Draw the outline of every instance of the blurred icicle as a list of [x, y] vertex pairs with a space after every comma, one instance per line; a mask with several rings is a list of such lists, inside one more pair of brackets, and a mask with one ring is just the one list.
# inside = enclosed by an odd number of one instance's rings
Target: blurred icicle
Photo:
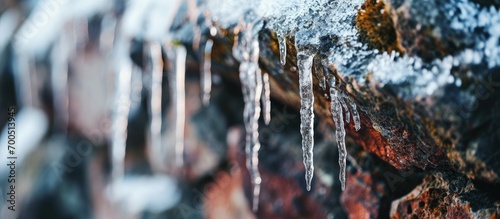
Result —
[[30, 70], [34, 68], [34, 64], [29, 55], [23, 51], [18, 49], [18, 47], [15, 47], [15, 71], [14, 78], [17, 96], [18, 103], [22, 106], [29, 106], [34, 107], [33, 89], [31, 81], [31, 75]]
[[116, 100], [116, 106], [113, 115], [112, 151], [112, 177], [114, 182], [123, 178], [124, 174], [124, 163], [126, 147], [127, 132], [131, 98], [131, 81], [133, 64], [125, 52], [127, 47], [123, 45], [117, 47], [116, 51], [119, 56], [117, 66], [118, 64], [118, 70], [116, 76], [117, 81]]
[[209, 39], [209, 40], [206, 41], [204, 51], [202, 62], [202, 66], [203, 66], [201, 79], [202, 95], [202, 100], [204, 105], [207, 106], [209, 103], [210, 99], [212, 82], [211, 77], [211, 56], [213, 44], [213, 41]]
[[69, 111], [68, 107], [69, 102], [68, 91], [68, 75], [69, 59], [77, 52], [78, 46], [78, 40], [83, 37], [75, 33], [78, 27], [78, 21], [74, 21], [72, 22], [68, 22], [62, 32], [59, 39], [55, 43], [51, 55], [51, 75], [50, 75], [52, 87], [53, 99], [53, 103], [55, 114], [55, 125], [65, 133], [68, 127], [69, 115]]
[[175, 77], [171, 80], [172, 86], [173, 106], [175, 110], [175, 152], [176, 156], [175, 162], [178, 167], [182, 166], [184, 162], [184, 139], [185, 117], [185, 70], [187, 51], [183, 46], [175, 46], [175, 68], [173, 76]]
[[259, 135], [258, 130], [259, 126], [258, 122], [261, 110], [260, 101], [262, 93], [262, 74], [258, 65], [259, 55], [258, 31], [262, 28], [262, 22], [255, 16], [255, 12], [251, 11], [247, 11], [244, 16], [239, 26], [240, 31], [237, 35], [233, 49], [233, 54], [240, 63], [239, 72], [243, 95], [245, 104], [244, 111], [244, 120], [246, 132], [245, 151], [247, 160], [246, 164], [249, 171], [252, 182], [253, 190], [253, 200], [252, 204], [254, 212], [258, 210], [261, 179], [258, 167], [259, 160], [258, 155], [261, 145], [259, 141]]
[[261, 101], [262, 99], [263, 113], [264, 121], [266, 125], [269, 125], [271, 118], [271, 105], [270, 94], [271, 92], [270, 87], [269, 74], [267, 73], [263, 73], [262, 75], [263, 89], [262, 96]]
[[161, 149], [162, 145], [161, 137], [162, 115], [162, 90], [163, 68], [163, 64], [161, 46], [159, 43], [152, 43], [150, 50], [150, 54], [152, 62], [152, 70], [151, 93], [151, 122], [150, 126], [151, 136], [151, 142], [152, 148]]
[[348, 102], [350, 105], [352, 111], [353, 117], [354, 122], [356, 131], [360, 130], [361, 126], [360, 118], [359, 113], [358, 113], [356, 104], [350, 100], [348, 100]]

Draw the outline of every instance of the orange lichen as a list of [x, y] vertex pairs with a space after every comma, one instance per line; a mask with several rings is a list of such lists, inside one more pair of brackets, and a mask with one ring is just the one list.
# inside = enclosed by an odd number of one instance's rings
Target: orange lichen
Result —
[[383, 52], [384, 51], [390, 52], [395, 51], [401, 53], [405, 52], [400, 42], [392, 17], [392, 11], [383, 1], [371, 0], [366, 0], [358, 12], [358, 16], [356, 18], [356, 25], [360, 34], [361, 40], [366, 41], [371, 46]]

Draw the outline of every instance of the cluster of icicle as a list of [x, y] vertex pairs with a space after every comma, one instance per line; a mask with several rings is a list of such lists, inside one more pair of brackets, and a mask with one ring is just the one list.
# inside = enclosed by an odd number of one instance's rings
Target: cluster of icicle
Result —
[[[239, 71], [245, 105], [244, 112], [244, 118], [246, 133], [245, 151], [247, 156], [247, 167], [251, 177], [253, 188], [253, 209], [256, 210], [258, 206], [261, 179], [258, 168], [258, 153], [260, 146], [258, 128], [262, 102], [264, 110], [264, 120], [267, 125], [270, 120], [270, 99], [269, 76], [259, 68], [259, 50], [258, 33], [262, 25], [261, 20], [256, 17], [254, 12], [249, 10], [244, 15], [235, 29], [236, 37], [233, 49], [233, 55], [240, 63]], [[301, 101], [300, 115], [301, 119], [300, 132], [302, 136], [303, 161], [306, 171], [305, 177], [307, 190], [311, 190], [311, 183], [314, 172], [313, 152], [314, 146], [314, 99], [312, 69], [314, 64], [313, 60], [315, 55], [314, 50], [304, 49], [300, 45], [296, 45], [297, 51], [297, 64], [299, 72], [299, 86]], [[325, 90], [327, 77], [330, 87], [331, 111], [335, 125], [335, 131], [339, 151], [340, 179], [342, 190], [345, 190], [346, 149], [345, 142], [344, 113], [346, 122], [350, 123], [351, 111], [356, 130], [360, 129], [360, 119], [356, 105], [336, 88], [337, 84], [334, 75], [324, 73], [328, 71], [326, 60], [316, 65], [321, 87]], [[286, 35], [282, 32], [278, 32], [280, 59], [282, 65], [286, 65]]]
[[[110, 137], [111, 145], [112, 175], [113, 183], [124, 178], [125, 147], [127, 138], [128, 119], [130, 111], [133, 75], [137, 71], [129, 57], [130, 39], [135, 37], [145, 39], [149, 44], [149, 56], [151, 60], [151, 94], [150, 105], [151, 113], [150, 136], [152, 149], [163, 153], [162, 131], [162, 116], [161, 103], [163, 66], [162, 51], [166, 51], [174, 66], [174, 71], [168, 75], [173, 99], [172, 103], [175, 116], [175, 156], [177, 165], [183, 165], [185, 112], [185, 66], [187, 51], [183, 46], [172, 46], [173, 39], [168, 31], [183, 0], [167, 1], [152, 0], [146, 1], [132, 0], [122, 17], [110, 17], [114, 27], [104, 30], [114, 37], [112, 45], [102, 45], [112, 48], [116, 70], [116, 102], [112, 118], [113, 124], [113, 132]], [[258, 33], [263, 27], [263, 16], [254, 10], [260, 5], [257, 0], [254, 6], [239, 14], [239, 22], [235, 29], [236, 37], [232, 55], [240, 62], [239, 72], [245, 104], [243, 117], [246, 131], [245, 151], [247, 156], [247, 165], [253, 185], [253, 207], [255, 211], [258, 207], [261, 179], [258, 167], [258, 153], [261, 146], [259, 139], [259, 121], [262, 110], [264, 124], [269, 124], [271, 117], [270, 88], [269, 75], [259, 69], [259, 48]], [[307, 190], [311, 190], [311, 183], [314, 172], [313, 158], [314, 138], [314, 100], [312, 70], [314, 63], [315, 50], [307, 49], [297, 43], [301, 106], [300, 112], [301, 118], [300, 132], [302, 136], [303, 160], [305, 166]], [[320, 80], [320, 85], [325, 91], [327, 77], [330, 87], [331, 110], [335, 124], [335, 131], [339, 150], [340, 178], [342, 189], [345, 189], [345, 174], [346, 158], [344, 117], [349, 124], [351, 112], [357, 131], [360, 127], [360, 120], [355, 104], [337, 89], [336, 81], [333, 76], [323, 73], [318, 76]], [[193, 48], [201, 47], [201, 73], [202, 101], [206, 106], [210, 101], [211, 82], [211, 54], [214, 44], [211, 40], [202, 38], [197, 20], [200, 12], [194, 0], [187, 0], [189, 19], [194, 27]], [[24, 62], [26, 57], [34, 57], [36, 53], [42, 53], [43, 48], [33, 52], [35, 46], [26, 41], [26, 45], [16, 45], [19, 70], [17, 81], [23, 87], [30, 87], [29, 73]], [[63, 94], [67, 88], [67, 59], [57, 57], [53, 60], [61, 60], [66, 63], [54, 63], [55, 68], [53, 73], [54, 83], [55, 94]], [[62, 9], [49, 21], [49, 25], [55, 26], [51, 30], [63, 31], [63, 21], [73, 20], [71, 12], [65, 13]], [[282, 65], [286, 65], [286, 36], [290, 31], [277, 30], [279, 40], [280, 60]], [[111, 4], [97, 4], [98, 0], [93, 0], [93, 4], [89, 4], [88, 16], [108, 10]], [[67, 115], [67, 109], [59, 102], [65, 102], [66, 96], [55, 97], [55, 110], [65, 111], [59, 115]], [[47, 46], [57, 38], [39, 29], [39, 37], [44, 36], [51, 39], [43, 40]], [[208, 18], [210, 34], [214, 36], [217, 31]], [[326, 68], [326, 63], [321, 63], [322, 68]], [[21, 32], [26, 29], [30, 27], [21, 27]], [[309, 39], [307, 35], [300, 39]], [[71, 9], [78, 11], [77, 7]], [[308, 8], [307, 4], [302, 8]]]
[[244, 110], [244, 119], [246, 134], [245, 152], [247, 158], [246, 163], [251, 177], [253, 189], [253, 209], [257, 210], [260, 191], [260, 184], [262, 180], [258, 168], [259, 159], [258, 152], [261, 146], [259, 140], [259, 121], [261, 110], [263, 107], [264, 119], [267, 126], [270, 120], [270, 92], [269, 77], [267, 73], [263, 73], [259, 67], [259, 51], [258, 32], [262, 27], [262, 20], [259, 19], [251, 9], [244, 14], [235, 32], [236, 37], [233, 49], [233, 56], [240, 62], [239, 73], [245, 105]]
[[[264, 108], [263, 116], [266, 124], [270, 122], [270, 99], [269, 76], [259, 68], [259, 50], [258, 33], [262, 27], [262, 19], [252, 9], [248, 9], [240, 19], [235, 29], [235, 43], [233, 49], [233, 55], [240, 63], [239, 71], [245, 105], [244, 112], [244, 118], [246, 133], [245, 151], [247, 158], [247, 167], [249, 171], [253, 187], [253, 209], [256, 210], [258, 206], [261, 179], [258, 168], [258, 152], [261, 146], [258, 131], [261, 108]], [[311, 49], [309, 45], [297, 43], [299, 37], [296, 37], [297, 59], [297, 65], [299, 72], [299, 86], [301, 101], [300, 115], [301, 119], [300, 132], [302, 136], [303, 161], [305, 168], [306, 189], [311, 191], [311, 184], [314, 173], [313, 151], [314, 147], [314, 100], [312, 70], [313, 66], [318, 68], [317, 72], [321, 87], [325, 90], [327, 77], [330, 87], [331, 111], [335, 125], [336, 138], [339, 151], [340, 179], [342, 190], [345, 189], [346, 150], [345, 141], [344, 114], [346, 123], [350, 123], [351, 111], [356, 130], [360, 130], [360, 119], [356, 105], [337, 89], [336, 81], [333, 75], [324, 73], [328, 71], [326, 58], [318, 65], [313, 62], [317, 49]], [[280, 55], [280, 63], [284, 66], [286, 62], [286, 31], [277, 29], [277, 33]], [[299, 39], [308, 39], [305, 44], [309, 44], [312, 39], [302, 35]], [[303, 31], [298, 33], [304, 35], [309, 34]]]
[[[352, 110], [352, 113], [356, 131], [360, 129], [360, 118], [355, 103], [348, 99], [337, 87], [335, 75], [329, 73], [327, 60], [315, 59], [316, 56], [314, 47], [309, 46], [304, 46], [299, 39], [303, 39], [303, 36], [297, 36], [305, 34], [304, 32], [298, 32], [296, 36], [297, 63], [299, 72], [299, 89], [301, 100], [301, 107], [300, 111], [301, 119], [301, 124], [300, 128], [302, 137], [303, 161], [306, 169], [306, 184], [308, 192], [311, 188], [311, 183], [314, 172], [313, 152], [314, 144], [314, 100], [312, 70], [314, 66], [320, 87], [326, 91], [326, 81], [328, 81], [331, 104], [331, 111], [335, 127], [335, 134], [339, 152], [339, 158], [340, 172], [339, 176], [342, 190], [345, 190], [345, 183], [346, 161], [347, 153], [345, 143], [344, 112], [346, 122], [349, 124]], [[278, 37], [282, 64], [286, 64], [286, 37], [279, 33]], [[348, 100], [349, 106], [344, 100]]]

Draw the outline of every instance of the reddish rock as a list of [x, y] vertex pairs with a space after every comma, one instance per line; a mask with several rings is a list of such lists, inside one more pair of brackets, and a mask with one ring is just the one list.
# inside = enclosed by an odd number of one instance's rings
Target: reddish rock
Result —
[[443, 174], [439, 173], [434, 175], [430, 175], [425, 178], [423, 183], [415, 188], [411, 193], [393, 202], [391, 210], [391, 218], [455, 218], [459, 219], [466, 218], [497, 218], [500, 212], [500, 202], [495, 202], [486, 193], [476, 190], [470, 181], [463, 177], [452, 174]]
[[346, 190], [342, 193], [341, 198], [341, 202], [347, 213], [350, 218], [357, 218], [361, 219], [378, 218], [379, 216], [379, 212], [381, 194], [384, 194], [383, 184], [373, 182], [372, 176], [368, 173], [363, 173], [358, 171], [355, 173], [348, 172], [347, 177], [347, 185]]

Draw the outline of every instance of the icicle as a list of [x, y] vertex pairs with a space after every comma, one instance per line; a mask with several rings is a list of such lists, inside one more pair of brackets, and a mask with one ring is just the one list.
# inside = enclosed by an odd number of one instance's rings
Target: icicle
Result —
[[260, 101], [262, 93], [262, 76], [258, 65], [259, 55], [259, 45], [257, 37], [259, 29], [254, 27], [254, 24], [259, 24], [259, 20], [255, 20], [255, 13], [249, 10], [245, 15], [242, 23], [240, 23], [241, 32], [237, 35], [233, 49], [233, 54], [238, 61], [240, 61], [239, 74], [241, 82], [245, 105], [244, 110], [244, 120], [246, 132], [246, 136], [245, 151], [247, 158], [246, 164], [252, 181], [253, 191], [253, 200], [252, 205], [254, 211], [257, 211], [259, 200], [261, 179], [258, 167], [259, 160], [258, 153], [260, 146], [258, 128], [258, 122], [261, 110]]
[[335, 88], [335, 80], [336, 79], [332, 78], [330, 84], [331, 111], [335, 125], [335, 131], [339, 154], [339, 163], [340, 169], [339, 178], [341, 183], [341, 187], [344, 192], [345, 188], [345, 181], [346, 161], [347, 151], [346, 153], [345, 138], [345, 133], [343, 117], [342, 110], [341, 102], [339, 101], [341, 98], [338, 92]]
[[242, 83], [242, 88], [245, 102], [244, 113], [244, 117], [246, 133], [246, 137], [245, 152], [247, 156], [247, 166], [252, 180], [253, 190], [253, 210], [256, 211], [258, 207], [258, 202], [260, 191], [260, 186], [261, 180], [258, 168], [259, 159], [258, 158], [258, 151], [260, 150], [260, 146], [258, 128], [258, 122], [260, 115], [261, 108], [260, 107], [260, 100], [262, 89], [261, 75], [260, 71], [255, 63], [247, 62], [240, 63], [240, 79]]
[[360, 118], [359, 114], [357, 110], [357, 107], [355, 103], [349, 100], [348, 101], [349, 105], [350, 104], [352, 110], [353, 118], [355, 126], [356, 131], [360, 130], [361, 126]]
[[311, 187], [311, 182], [313, 177], [314, 171], [313, 155], [314, 139], [314, 114], [313, 110], [314, 100], [313, 88], [312, 71], [313, 56], [305, 54], [304, 52], [299, 51], [297, 56], [298, 62], [301, 104], [300, 115], [301, 113], [301, 132], [302, 138], [303, 160], [306, 170], [306, 182], [307, 190], [310, 191]]
[[286, 45], [286, 34], [282, 31], [277, 31], [278, 43], [279, 43], [280, 59], [280, 63], [283, 65], [287, 64], [286, 63], [287, 43]]
[[258, 126], [258, 122], [260, 115], [261, 108], [260, 107], [260, 99], [262, 88], [261, 73], [259, 69], [251, 68], [248, 70], [248, 74], [254, 74], [253, 79], [256, 80], [255, 85], [253, 89], [253, 95], [249, 95], [253, 98], [248, 101], [254, 102], [249, 106], [253, 105], [254, 109], [249, 111], [252, 112], [247, 116], [252, 117], [249, 121], [247, 129], [247, 136], [250, 136], [251, 139], [247, 145], [246, 149], [247, 157], [247, 165], [249, 168], [250, 174], [252, 178], [253, 190], [253, 210], [257, 212], [259, 200], [261, 179], [259, 170], [258, 169], [258, 165], [259, 161], [258, 154], [261, 146], [259, 140]]
[[172, 83], [173, 83], [173, 91], [175, 115], [175, 151], [176, 157], [175, 162], [177, 166], [182, 166], [184, 162], [184, 139], [185, 117], [185, 70], [187, 51], [183, 46], [175, 46], [175, 78]]
[[339, 100], [344, 110], [345, 114], [345, 121], [348, 123], [350, 123], [350, 112], [348, 106], [345, 101], [343, 97], [339, 97]]
[[202, 98], [203, 103], [206, 107], [209, 103], [212, 83], [211, 78], [211, 54], [213, 45], [213, 41], [209, 39], [206, 42], [204, 50], [204, 54], [202, 63], [203, 63], [201, 87], [202, 87], [202, 93], [203, 91]]
[[[127, 132], [128, 122], [128, 118], [130, 107], [131, 84], [132, 70], [132, 64], [128, 57], [123, 54], [118, 63], [119, 69], [117, 73], [117, 101], [113, 117], [112, 150], [112, 179], [115, 183], [118, 180], [123, 178], [124, 172], [124, 163], [126, 147]], [[124, 51], [126, 49], [119, 47], [117, 52]]]
[[151, 136], [151, 142], [152, 148], [161, 149], [162, 145], [161, 137], [162, 115], [161, 100], [162, 102], [162, 90], [163, 68], [163, 63], [161, 49], [161, 45], [158, 43], [153, 43], [150, 48], [150, 54], [152, 61], [152, 70], [151, 93], [150, 105], [151, 109], [151, 122], [150, 126]]
[[263, 115], [265, 124], [268, 125], [269, 125], [271, 118], [271, 111], [270, 90], [270, 86], [269, 77], [268, 73], [263, 73], [262, 76], [263, 84], [262, 103], [264, 111]]
[[51, 74], [50, 76], [52, 85], [53, 99], [53, 103], [55, 114], [54, 113], [55, 127], [66, 133], [68, 126], [69, 115], [68, 108], [68, 61], [70, 54], [69, 48], [71, 44], [76, 44], [76, 40], [71, 43], [67, 33], [64, 33], [60, 35], [60, 39], [55, 43], [52, 51], [51, 64]]

